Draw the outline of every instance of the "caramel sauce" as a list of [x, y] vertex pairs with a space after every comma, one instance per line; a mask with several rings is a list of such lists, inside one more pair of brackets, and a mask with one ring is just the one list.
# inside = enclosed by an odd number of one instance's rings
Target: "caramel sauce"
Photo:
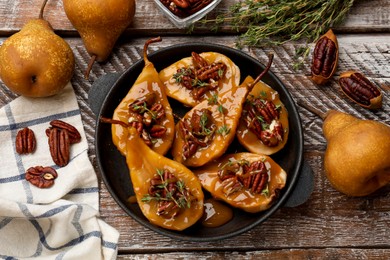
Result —
[[127, 200], [127, 203], [130, 204], [137, 204], [137, 199], [135, 195], [130, 196]]
[[[113, 115], [113, 119], [121, 121], [127, 123], [129, 119], [129, 107], [131, 103], [140, 98], [148, 94], [153, 93], [157, 94], [156, 103], [162, 104], [165, 109], [165, 119], [159, 123], [165, 127], [166, 127], [167, 131], [164, 137], [156, 139], [154, 141], [151, 148], [158, 153], [163, 154], [167, 152], [170, 147], [173, 140], [174, 132], [174, 122], [172, 112], [167, 99], [160, 87], [156, 82], [145, 82], [145, 81], [140, 83], [132, 85], [132, 91], [129, 91], [125, 97], [120, 103], [115, 110]], [[126, 143], [129, 137], [128, 129], [127, 129], [120, 125], [114, 124], [111, 127], [112, 134], [112, 138], [113, 142], [122, 155], [126, 156]]]
[[219, 93], [224, 93], [231, 90], [232, 85], [238, 86], [240, 82], [240, 69], [226, 56], [222, 54], [214, 52], [204, 52], [199, 55], [210, 63], [216, 63], [220, 62], [224, 63], [227, 67], [224, 78], [219, 81], [219, 85], [216, 90], [212, 90], [206, 93], [200, 100], [196, 100], [191, 94], [191, 91], [186, 88], [176, 81], [173, 77], [177, 70], [182, 68], [193, 67], [193, 61], [192, 57], [187, 57], [174, 63], [168, 67], [159, 72], [159, 76], [164, 85], [166, 86], [165, 91], [167, 95], [181, 102], [181, 103], [190, 107], [193, 107], [198, 104], [204, 100], [207, 100], [213, 96]]
[[[287, 176], [285, 171], [275, 162], [269, 157], [265, 155], [259, 155], [251, 153], [239, 153], [235, 154], [224, 155], [218, 162], [213, 162], [208, 164], [203, 167], [194, 170], [194, 172], [198, 177], [202, 184], [203, 188], [210, 192], [214, 197], [222, 200], [234, 207], [239, 208], [245, 211], [253, 213], [268, 209], [271, 205], [277, 194], [277, 191], [281, 189], [285, 186]], [[253, 194], [248, 190], [242, 189], [227, 196], [224, 191], [224, 187], [222, 182], [218, 176], [218, 170], [231, 159], [238, 160], [244, 159], [250, 162], [261, 160], [265, 163], [269, 175], [268, 190], [268, 194]]]
[[206, 227], [218, 227], [223, 225], [230, 221], [233, 217], [233, 210], [229, 207], [214, 199], [206, 199], [204, 205], [204, 213], [202, 219], [202, 225]]

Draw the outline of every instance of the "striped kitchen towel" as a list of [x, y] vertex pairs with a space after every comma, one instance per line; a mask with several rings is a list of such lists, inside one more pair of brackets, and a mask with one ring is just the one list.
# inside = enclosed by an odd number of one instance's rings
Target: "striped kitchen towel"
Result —
[[[118, 232], [99, 218], [99, 191], [97, 177], [88, 156], [88, 147], [75, 94], [70, 83], [60, 94], [47, 98], [33, 98], [19, 97], [0, 109], [0, 249], [0, 259], [24, 259], [28, 258], [47, 259], [115, 259], [117, 255]], [[71, 145], [69, 164], [64, 167], [59, 167], [54, 164], [49, 151], [48, 140], [45, 131], [53, 119], [59, 119], [75, 126], [81, 134], [81, 142]], [[53, 186], [45, 189], [36, 187], [25, 179], [25, 173], [28, 168], [36, 166], [50, 166], [57, 170], [58, 175]], [[37, 142], [35, 153], [20, 156], [15, 149], [15, 139], [18, 131], [27, 126], [34, 132]]]

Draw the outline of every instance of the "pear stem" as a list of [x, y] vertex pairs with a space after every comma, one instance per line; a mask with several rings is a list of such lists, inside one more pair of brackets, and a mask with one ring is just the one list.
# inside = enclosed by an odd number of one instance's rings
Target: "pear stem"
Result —
[[160, 42], [162, 40], [160, 36], [158, 37], [147, 40], [144, 46], [143, 53], [145, 65], [149, 64], [150, 62], [148, 58], [147, 52], [148, 48], [148, 46], [152, 43], [156, 42]]
[[90, 72], [92, 69], [92, 67], [95, 62], [97, 58], [97, 55], [92, 55], [92, 56], [88, 64], [88, 66], [86, 70], [84, 75], [85, 79], [88, 79], [89, 77]]
[[274, 56], [273, 53], [270, 53], [268, 56], [269, 60], [267, 66], [265, 68], [257, 77], [252, 83], [248, 85], [248, 92], [252, 91], [251, 90], [261, 79], [269, 70], [272, 64]]
[[40, 10], [39, 17], [39, 19], [43, 19], [43, 13], [46, 5], [48, 1], [49, 0], [44, 0]]
[[314, 114], [318, 116], [323, 120], [325, 120], [326, 116], [326, 113], [325, 113], [314, 107], [308, 104], [307, 103], [300, 100], [299, 101], [298, 99], [297, 104], [300, 106], [304, 108]]

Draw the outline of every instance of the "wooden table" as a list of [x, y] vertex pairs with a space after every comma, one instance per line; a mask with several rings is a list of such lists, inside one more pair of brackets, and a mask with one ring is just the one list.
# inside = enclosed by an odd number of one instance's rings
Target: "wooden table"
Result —
[[[321, 131], [322, 121], [300, 107], [299, 110], [304, 130], [304, 157], [313, 169], [315, 181], [314, 190], [307, 202], [295, 208], [281, 208], [264, 223], [241, 235], [222, 241], [195, 243], [174, 240], [151, 231], [136, 222], [121, 209], [112, 198], [101, 182], [100, 203], [101, 217], [120, 232], [118, 259], [129, 259], [150, 258], [154, 259], [191, 258], [238, 258], [305, 259], [309, 258], [334, 259], [381, 259], [390, 258], [390, 185], [373, 195], [361, 198], [350, 198], [334, 190], [330, 185], [324, 174], [323, 159], [326, 143]], [[327, 86], [319, 87], [307, 78], [310, 73], [309, 64], [300, 70], [294, 71], [291, 65], [296, 48], [301, 47], [302, 43], [289, 43], [281, 46], [260, 49], [252, 48], [243, 50], [256, 57], [265, 64], [267, 60], [266, 53], [272, 51], [276, 54], [272, 71], [284, 82], [295, 100], [307, 100], [324, 111], [328, 109], [338, 109], [362, 118], [379, 120], [390, 125], [390, 1], [382, 0], [356, 1], [345, 22], [335, 28], [339, 40], [340, 52], [339, 67], [334, 79]], [[140, 58], [145, 39], [158, 35], [163, 36], [161, 47], [179, 43], [196, 41], [213, 42], [233, 47], [237, 36], [228, 28], [222, 28], [217, 35], [204, 28], [198, 28], [190, 35], [184, 30], [176, 29], [158, 10], [152, 0], [138, 1], [134, 23], [128, 28], [114, 50], [113, 54], [107, 62], [94, 65], [89, 80], [85, 80], [83, 76], [89, 57], [77, 33], [65, 16], [61, 1], [49, 1], [45, 13], [45, 17], [60, 35], [66, 38], [73, 49], [76, 59], [76, 71], [72, 80], [78, 99], [90, 149], [89, 154], [100, 178], [96, 163], [94, 141], [95, 116], [88, 106], [87, 93], [95, 79], [106, 73], [123, 71]], [[361, 71], [371, 80], [380, 86], [383, 92], [383, 108], [376, 111], [370, 111], [353, 104], [340, 93], [336, 80], [339, 73], [351, 69]], [[28, 19], [38, 17], [41, 0], [24, 1], [18, 0], [0, 0], [0, 42], [19, 30]], [[0, 82], [0, 107], [17, 97]], [[224, 0], [213, 13], [226, 11], [235, 0]]]

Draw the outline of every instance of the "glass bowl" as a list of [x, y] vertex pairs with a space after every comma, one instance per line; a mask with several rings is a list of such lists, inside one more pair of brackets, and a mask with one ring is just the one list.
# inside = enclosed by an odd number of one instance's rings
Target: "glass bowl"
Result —
[[183, 18], [180, 17], [171, 12], [160, 0], [154, 0], [157, 6], [172, 23], [178, 28], [185, 28], [189, 26], [196, 21], [200, 20], [202, 18], [216, 7], [222, 0], [214, 0], [209, 4], [208, 5], [197, 12], [187, 17]]

